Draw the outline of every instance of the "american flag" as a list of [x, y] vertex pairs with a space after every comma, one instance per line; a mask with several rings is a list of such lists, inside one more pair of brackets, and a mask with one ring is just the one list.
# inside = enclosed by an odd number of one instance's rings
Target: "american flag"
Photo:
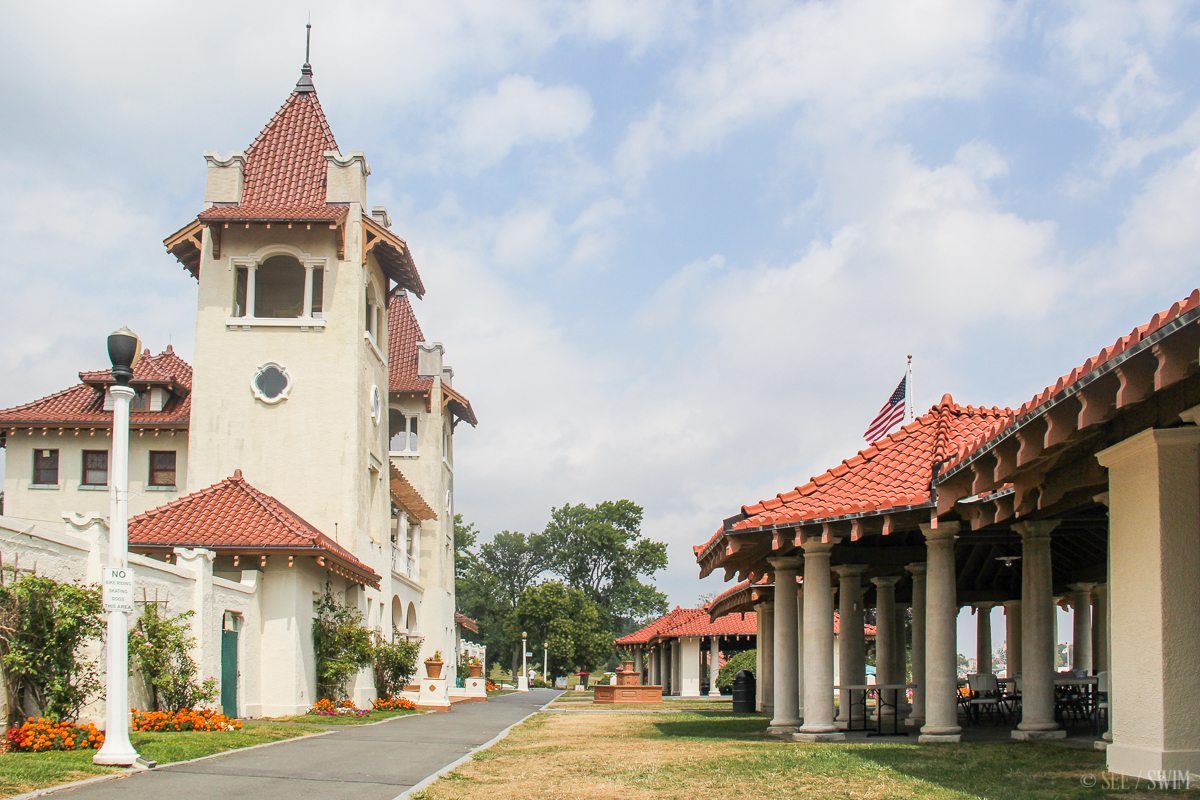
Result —
[[904, 418], [907, 392], [907, 374], [899, 383], [878, 414], [869, 425], [864, 435], [868, 443], [872, 443], [885, 435], [894, 426]]

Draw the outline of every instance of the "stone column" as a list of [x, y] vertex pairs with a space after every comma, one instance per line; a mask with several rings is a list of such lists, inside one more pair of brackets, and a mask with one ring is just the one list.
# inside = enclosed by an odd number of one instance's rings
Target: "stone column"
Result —
[[1077, 583], [1070, 586], [1073, 612], [1072, 669], [1084, 671], [1088, 674], [1092, 673], [1092, 591], [1095, 587], [1096, 583]]
[[765, 627], [765, 603], [759, 603], [755, 605], [756, 621], [756, 630], [755, 643], [756, 661], [755, 665], [756, 687], [755, 706], [756, 712], [762, 713], [764, 705], [764, 644], [766, 640]]
[[759, 613], [762, 620], [762, 634], [759, 644], [762, 654], [762, 671], [758, 677], [758, 681], [762, 687], [763, 706], [762, 710], [764, 714], [773, 715], [774, 703], [774, 674], [775, 668], [774, 627], [774, 602], [763, 603], [763, 610]]
[[992, 664], [993, 644], [991, 625], [991, 611], [995, 604], [991, 602], [974, 603], [977, 615], [977, 662], [976, 673], [981, 674], [993, 674]]
[[876, 588], [876, 683], [881, 684], [890, 684], [898, 682], [896, 671], [896, 655], [897, 643], [895, 587], [899, 580], [898, 576], [881, 576], [870, 579]]
[[919, 739], [921, 743], [959, 742], [962, 737], [957, 717], [957, 674], [956, 619], [958, 611], [956, 589], [955, 538], [961, 525], [955, 522], [942, 522], [936, 529], [925, 523], [920, 526], [927, 545], [925, 705], [926, 717]]
[[701, 649], [699, 637], [687, 637], [678, 640], [680, 659], [680, 684], [679, 697], [700, 698], [701, 668]]
[[635, 649], [633, 654], [634, 658], [634, 668], [638, 675], [639, 684], [644, 680], [643, 672], [644, 666], [642, 649]]
[[800, 726], [798, 688], [798, 657], [797, 640], [798, 628], [796, 595], [798, 571], [802, 564], [802, 559], [795, 557], [768, 558], [774, 574], [774, 603], [773, 636], [774, 667], [773, 682], [773, 716], [767, 732], [771, 734], [791, 734]]
[[709, 681], [710, 687], [707, 695], [714, 697], [720, 697], [720, 692], [718, 685], [718, 680], [720, 665], [720, 660], [719, 637], [714, 636], [710, 638], [709, 659]]
[[906, 569], [912, 576], [912, 680], [915, 685], [911, 712], [906, 722], [909, 726], [918, 727], [924, 723], [925, 716], [926, 626], [926, 566], [923, 562], [906, 565]]
[[671, 686], [672, 694], [676, 696], [681, 696], [684, 690], [683, 677], [683, 653], [682, 642], [679, 638], [671, 641]]
[[1054, 670], [1055, 606], [1052, 588], [1050, 533], [1057, 525], [1057, 521], [1017, 523], [1014, 527], [1022, 538], [1022, 633], [1023, 655], [1021, 721], [1012, 733], [1013, 738], [1025, 740], [1066, 737], [1055, 719]]
[[[1153, 770], [1200, 773], [1200, 731], [1193, 699], [1200, 696], [1200, 638], [1196, 634], [1196, 620], [1200, 618], [1200, 467], [1200, 427], [1189, 426], [1141, 432], [1099, 453], [1097, 459], [1109, 470], [1109, 666], [1111, 699], [1115, 702], [1107, 760], [1109, 771], [1145, 777]], [[1199, 407], [1180, 416], [1194, 423], [1200, 422]]]
[[659, 644], [660, 652], [660, 677], [663, 687], [663, 696], [669, 695], [672, 689], [671, 655], [669, 642], [664, 641]]
[[[866, 568], [862, 565], [844, 565], [833, 568], [839, 579], [839, 614], [840, 618], [839, 649], [839, 681], [841, 685], [865, 684], [865, 648], [862, 576]], [[844, 689], [840, 693], [840, 703], [836, 722], [839, 728], [845, 728], [849, 726], [851, 707], [850, 692]]]
[[1021, 600], [1010, 600], [1003, 603], [1006, 625], [1005, 653], [1006, 657], [1006, 675], [1011, 678], [1021, 673], [1022, 657]]
[[843, 741], [846, 735], [837, 729], [834, 723], [833, 692], [833, 604], [830, 561], [833, 545], [812, 537], [803, 543], [805, 596], [804, 621], [805, 638], [804, 666], [805, 714], [804, 723], [794, 738], [799, 741]]
[[802, 721], [804, 717], [804, 627], [803, 623], [804, 617], [804, 594], [803, 587], [798, 587], [797, 594], [797, 618], [798, 622], [797, 635], [797, 673], [798, 713]]
[[1100, 583], [1095, 586], [1092, 595], [1092, 668], [1097, 673], [1108, 670], [1108, 635], [1107, 583]]

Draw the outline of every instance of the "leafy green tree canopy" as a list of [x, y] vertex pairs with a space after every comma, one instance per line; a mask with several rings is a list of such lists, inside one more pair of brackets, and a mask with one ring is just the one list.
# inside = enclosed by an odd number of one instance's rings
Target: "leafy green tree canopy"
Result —
[[555, 581], [550, 581], [526, 588], [520, 596], [516, 617], [521, 629], [529, 634], [530, 649], [534, 652], [533, 664], [539, 663], [543, 644], [547, 645], [550, 673], [560, 675], [583, 669], [591, 669], [603, 664], [612, 652], [612, 634], [603, 621], [600, 609], [580, 590]]
[[641, 580], [667, 566], [666, 543], [648, 540], [641, 532], [643, 508], [630, 500], [622, 499], [589, 506], [585, 504], [567, 505], [552, 509], [550, 520], [544, 530], [545, 545], [550, 556], [549, 570], [562, 578], [567, 585], [579, 589], [598, 606], [611, 631], [625, 631], [636, 620], [663, 613], [668, 609], [665, 594]]

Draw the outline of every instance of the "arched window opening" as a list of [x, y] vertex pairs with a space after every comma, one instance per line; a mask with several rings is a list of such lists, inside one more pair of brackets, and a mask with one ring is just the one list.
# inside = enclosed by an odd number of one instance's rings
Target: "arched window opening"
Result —
[[235, 266], [232, 316], [236, 318], [275, 319], [323, 318], [323, 269], [319, 263], [302, 263], [295, 257], [288, 255], [274, 255], [258, 263], [244, 262]]
[[393, 411], [390, 415], [389, 426], [390, 439], [389, 450], [393, 453], [418, 453], [418, 420], [416, 415], [407, 415]]

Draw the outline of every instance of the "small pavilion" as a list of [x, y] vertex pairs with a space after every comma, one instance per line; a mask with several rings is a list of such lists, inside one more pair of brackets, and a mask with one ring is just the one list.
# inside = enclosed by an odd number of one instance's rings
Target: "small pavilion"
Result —
[[709, 696], [720, 696], [716, 678], [721, 665], [738, 652], [754, 648], [758, 626], [757, 615], [753, 612], [711, 617], [708, 608], [676, 608], [638, 630], [615, 640], [616, 649], [632, 652], [635, 669], [640, 673], [644, 684], [663, 686], [663, 696], [700, 697], [705, 685]]
[[[773, 582], [773, 597], [759, 593], [759, 613], [771, 604], [774, 659], [767, 669], [773, 689], [772, 729], [802, 740], [836, 740], [844, 735], [834, 714], [834, 598], [844, 618], [871, 604], [877, 609], [880, 672], [900, 662], [897, 607], [911, 607], [914, 698], [908, 717], [925, 743], [958, 741], [956, 617], [964, 604], [987, 612], [996, 603], [1004, 606], [1009, 671], [1022, 677], [1022, 702], [1013, 738], [1030, 740], [1065, 736], [1055, 713], [1055, 603], [1065, 600], [1074, 608], [1074, 669], [1104, 678], [1108, 686], [1108, 770], [1130, 776], [1200, 773], [1200, 733], [1190, 701], [1200, 694], [1200, 638], [1193, 635], [1200, 608], [1200, 301], [1198, 289], [1059, 378], [1017, 409], [962, 406], [948, 395], [925, 414], [803, 485], [742, 508], [695, 552], [703, 576], [722, 569], [726, 578]], [[838, 645], [844, 672], [856, 671], [863, 643], [844, 635]], [[989, 650], [979, 669], [990, 669], [990, 613], [979, 615], [979, 639]], [[880, 674], [881, 684], [904, 677]]]

